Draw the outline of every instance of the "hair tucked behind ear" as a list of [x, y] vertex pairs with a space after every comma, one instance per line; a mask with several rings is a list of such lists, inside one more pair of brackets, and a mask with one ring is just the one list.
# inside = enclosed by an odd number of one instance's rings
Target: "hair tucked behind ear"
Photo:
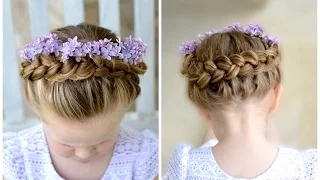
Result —
[[251, 97], [256, 97], [261, 98], [275, 85], [281, 80], [279, 67], [280, 61], [280, 53], [277, 45], [269, 47], [265, 41], [258, 37], [252, 37], [243, 32], [231, 31], [232, 32], [217, 33], [207, 37], [203, 40], [194, 53], [185, 56], [185, 60], [182, 69], [182, 74], [186, 75], [189, 79], [188, 92], [190, 99], [203, 108], [208, 109]]
[[[41, 111], [43, 107], [49, 108], [59, 115], [74, 120], [81, 121], [89, 117], [112, 110], [112, 108], [120, 104], [128, 106], [137, 98], [140, 93], [139, 78], [139, 74], [144, 74], [147, 68], [146, 64], [142, 62], [135, 65], [127, 63], [121, 60], [114, 58], [111, 60], [106, 60], [99, 56], [95, 55], [91, 57], [87, 56], [82, 58], [79, 63], [72, 57], [66, 61], [62, 62], [61, 56], [57, 57], [50, 55], [40, 54], [32, 61], [26, 60], [21, 63], [20, 70], [20, 74], [24, 81], [24, 91], [27, 98], [30, 103], [37, 111]], [[57, 34], [59, 39], [65, 42], [77, 35], [79, 42], [86, 42], [97, 41], [106, 38], [111, 39], [112, 42], [116, 42], [116, 35], [107, 29], [93, 25], [83, 23], [76, 26], [68, 26], [51, 31], [53, 33]]]

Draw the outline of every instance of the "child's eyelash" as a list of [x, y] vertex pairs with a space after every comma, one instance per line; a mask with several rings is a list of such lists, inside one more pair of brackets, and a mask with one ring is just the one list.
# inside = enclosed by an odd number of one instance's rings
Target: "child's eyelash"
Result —
[[65, 144], [61, 144], [66, 147], [71, 147], [69, 148], [73, 147]]
[[107, 142], [110, 140], [107, 140], [103, 141], [97, 145], [99, 145]]

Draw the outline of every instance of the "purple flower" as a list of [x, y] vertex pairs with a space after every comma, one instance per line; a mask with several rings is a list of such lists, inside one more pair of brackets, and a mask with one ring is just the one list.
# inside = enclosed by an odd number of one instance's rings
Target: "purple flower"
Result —
[[25, 58], [23, 59], [33, 60], [36, 55], [41, 53], [42, 51], [42, 46], [41, 42], [39, 38], [37, 38], [37, 39], [33, 41], [26, 45], [24, 49], [20, 51], [19, 52], [20, 57]]
[[263, 38], [269, 46], [272, 46], [276, 44], [277, 45], [281, 44], [280, 43], [280, 40], [274, 36], [272, 35], [265, 35]]
[[141, 57], [146, 54], [146, 46], [141, 39], [135, 38], [130, 37], [132, 36], [127, 37], [125, 42], [123, 44], [119, 38], [116, 43], [111, 42], [111, 39], [105, 39], [97, 41], [83, 43], [78, 41], [78, 37], [68, 38], [68, 41], [64, 43], [60, 40], [57, 35], [52, 33], [47, 34], [42, 36], [33, 41], [28, 44], [21, 50], [19, 52], [20, 57], [30, 60], [34, 59], [36, 55], [43, 53], [47, 55], [54, 54], [58, 57], [61, 53], [63, 61], [65, 61], [71, 57], [74, 57], [76, 61], [80, 62], [82, 57], [96, 55], [101, 55], [105, 59], [110, 60], [114, 57], [118, 57], [124, 61], [133, 64], [135, 64], [142, 61]]
[[210, 36], [219, 32], [219, 30], [214, 29], [210, 31], [205, 33], [207, 36]]
[[182, 43], [180, 47], [180, 51], [184, 54], [193, 54], [191, 53], [195, 52], [197, 46], [197, 42], [194, 40], [192, 41], [187, 41]]
[[94, 41], [91, 45], [91, 55], [100, 55], [100, 43], [96, 41]]
[[111, 41], [112, 40], [104, 39], [103, 41], [101, 40], [99, 41], [100, 45], [100, 48], [101, 54], [104, 59], [111, 60], [111, 55], [110, 53], [113, 47], [113, 45]]
[[130, 63], [131, 64], [136, 64], [142, 61], [142, 56], [144, 56], [146, 52], [146, 49], [147, 45], [143, 43], [143, 41], [139, 38], [132, 38], [131, 34], [130, 36], [125, 38], [127, 39], [122, 43], [120, 45], [121, 49], [122, 59], [126, 62]]
[[121, 45], [120, 47], [117, 43], [114, 43], [112, 49], [110, 51], [110, 55], [116, 57], [114, 56], [119, 56], [117, 55], [122, 54], [120, 53], [121, 49]]
[[43, 53], [47, 55], [54, 53], [56, 57], [57, 56], [59, 55], [59, 51], [61, 50], [62, 46], [62, 41], [57, 38], [59, 37], [55, 34], [49, 33], [41, 37], [40, 38], [40, 43], [43, 49]]
[[19, 51], [19, 56], [25, 59], [31, 60], [32, 59], [33, 60], [34, 59], [34, 55], [33, 50], [29, 48], [25, 48], [25, 49]]
[[70, 58], [68, 57], [76, 57], [76, 60], [79, 61], [80, 61], [82, 53], [82, 43], [78, 42], [77, 40], [77, 36], [73, 37], [75, 38], [68, 38], [68, 42], [63, 43], [62, 49], [61, 50], [62, 54], [62, 58], [64, 61], [68, 59]]
[[236, 22], [234, 23], [233, 23], [229, 25], [227, 25], [227, 26], [223, 28], [223, 32], [229, 32], [233, 31], [244, 32], [244, 28], [242, 27], [240, 23]]
[[258, 24], [254, 23], [250, 23], [249, 22], [248, 27], [246, 31], [250, 36], [259, 36], [263, 34], [263, 30]]
[[[198, 35], [198, 39], [199, 41], [203, 41], [206, 37], [210, 36], [219, 32], [218, 30], [214, 29], [210, 31], [205, 33], [206, 34], [200, 34]], [[198, 46], [200, 43], [201, 42], [197, 42]]]
[[203, 40], [206, 38], [206, 35], [200, 34], [198, 36], [198, 40], [202, 41]]
[[88, 43], [83, 43], [82, 48], [82, 56], [86, 56], [88, 53], [90, 56], [91, 50], [92, 45], [91, 42], [86, 42]]

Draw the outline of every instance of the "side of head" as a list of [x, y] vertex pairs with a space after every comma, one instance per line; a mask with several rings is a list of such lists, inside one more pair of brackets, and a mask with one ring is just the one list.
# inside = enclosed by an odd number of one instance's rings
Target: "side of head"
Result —
[[[247, 32], [235, 29], [212, 33], [208, 35], [195, 45], [194, 51], [185, 55], [182, 70], [182, 74], [188, 78], [188, 94], [190, 98], [202, 111], [211, 112], [231, 111], [238, 107], [243, 107], [248, 102], [252, 103], [265, 102], [264, 105], [268, 106], [267, 113], [274, 111], [277, 107], [281, 93], [281, 76], [279, 66], [281, 60], [280, 56], [280, 52], [277, 44], [270, 45], [267, 40], [260, 36], [261, 34], [255, 36]], [[271, 93], [273, 95], [266, 96]], [[267, 98], [267, 100], [263, 101], [262, 100]]]
[[[46, 108], [53, 111], [57, 115], [71, 120], [82, 121], [98, 114], [109, 112], [119, 106], [126, 108], [133, 103], [140, 93], [139, 79], [138, 75], [143, 74], [147, 68], [143, 62], [136, 64], [130, 64], [123, 61], [118, 58], [113, 58], [109, 60], [104, 59], [101, 55], [85, 56], [81, 58], [80, 62], [76, 61], [73, 56], [63, 62], [61, 55], [56, 57], [54, 54], [47, 55], [43, 53], [36, 56], [33, 61], [26, 60], [21, 63], [20, 72], [24, 82], [24, 91], [27, 99], [35, 111], [39, 114]], [[83, 23], [76, 26], [68, 26], [50, 31], [55, 33], [62, 42], [67, 42], [69, 38], [73, 38], [77, 36], [79, 42], [87, 42], [98, 41], [107, 38], [116, 44], [116, 35], [109, 30], [98, 26]]]

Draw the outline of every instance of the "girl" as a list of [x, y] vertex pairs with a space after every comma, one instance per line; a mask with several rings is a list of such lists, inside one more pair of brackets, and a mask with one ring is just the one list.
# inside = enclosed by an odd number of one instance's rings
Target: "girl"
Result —
[[203, 35], [199, 35], [199, 39], [184, 43], [180, 48], [184, 56], [182, 72], [188, 79], [188, 96], [198, 108], [201, 116], [210, 123], [217, 140], [211, 141], [199, 148], [193, 148], [188, 145], [178, 145], [169, 161], [167, 177], [171, 180], [200, 179], [212, 180], [239, 179], [275, 180], [310, 179], [315, 179], [315, 174], [317, 161], [316, 150], [299, 151], [287, 148], [279, 148], [272, 142], [268, 141], [266, 136], [267, 132], [268, 116], [277, 109], [282, 91], [281, 79], [279, 65], [281, 60], [279, 48], [279, 40], [273, 36], [265, 34], [259, 25], [251, 22], [245, 30], [239, 23], [233, 23], [221, 31], [213, 30]]
[[32, 180], [39, 179], [109, 180], [132, 180], [147, 180], [154, 179], [158, 173], [158, 141], [156, 135], [149, 131], [140, 133], [120, 124], [125, 112], [140, 94], [139, 75], [144, 74], [147, 68], [142, 58], [147, 46], [139, 39], [128, 37], [122, 43], [109, 29], [83, 23], [75, 26], [68, 26], [53, 30], [49, 33], [28, 44], [19, 54], [24, 59], [19, 70], [24, 83], [24, 92], [28, 101], [35, 112], [41, 118], [41, 124], [17, 133], [4, 133], [4, 176], [7, 180], [28, 179]]

